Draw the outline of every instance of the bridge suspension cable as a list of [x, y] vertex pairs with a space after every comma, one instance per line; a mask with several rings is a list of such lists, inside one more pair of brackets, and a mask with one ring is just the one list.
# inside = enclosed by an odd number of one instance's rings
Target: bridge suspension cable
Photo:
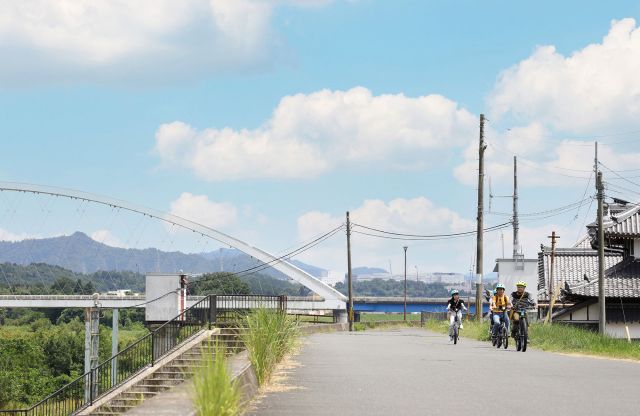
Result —
[[[307, 243], [302, 246], [284, 254], [268, 262], [236, 272], [228, 273], [228, 275], [241, 276], [256, 273], [267, 268], [272, 267], [273, 263], [284, 261], [292, 257], [302, 253], [322, 243], [344, 229], [345, 225], [341, 223], [341, 225]], [[203, 278], [205, 279], [199, 279], [191, 283], [191, 286], [201, 283], [210, 279]]]
[[169, 224], [188, 230], [237, 249], [272, 267], [305, 286], [325, 299], [325, 303], [328, 309], [344, 309], [346, 297], [335, 289], [294, 265], [285, 260], [283, 256], [277, 257], [267, 252], [226, 234], [214, 229], [179, 216], [144, 207], [121, 200], [80, 191], [41, 185], [9, 182], [0, 182], [0, 191], [7, 191], [29, 193], [56, 196], [100, 204], [129, 211], [160, 220]]

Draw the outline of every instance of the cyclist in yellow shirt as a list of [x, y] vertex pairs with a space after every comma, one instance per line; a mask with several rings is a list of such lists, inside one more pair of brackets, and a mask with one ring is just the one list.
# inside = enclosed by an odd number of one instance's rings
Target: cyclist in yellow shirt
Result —
[[507, 312], [512, 306], [510, 299], [505, 293], [505, 286], [499, 283], [496, 287], [496, 294], [491, 299], [490, 304], [490, 308], [493, 318], [492, 336], [497, 336], [497, 332], [500, 322], [504, 321], [508, 332], [510, 324], [509, 317]]

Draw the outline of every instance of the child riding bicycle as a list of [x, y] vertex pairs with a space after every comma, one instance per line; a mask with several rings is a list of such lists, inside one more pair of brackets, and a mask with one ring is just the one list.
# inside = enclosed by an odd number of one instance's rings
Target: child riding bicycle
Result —
[[464, 301], [459, 298], [459, 291], [454, 288], [451, 292], [451, 297], [447, 304], [447, 310], [450, 323], [449, 328], [449, 341], [451, 342], [453, 339], [453, 327], [455, 323], [455, 318], [457, 317], [460, 324], [460, 328], [463, 329], [462, 322], [462, 310], [467, 310]]
[[492, 336], [496, 338], [498, 328], [501, 322], [503, 321], [508, 329], [510, 325], [509, 317], [507, 312], [512, 306], [511, 302], [505, 293], [505, 286], [500, 283], [496, 287], [496, 294], [491, 298], [490, 305], [490, 309], [492, 313], [493, 327]]

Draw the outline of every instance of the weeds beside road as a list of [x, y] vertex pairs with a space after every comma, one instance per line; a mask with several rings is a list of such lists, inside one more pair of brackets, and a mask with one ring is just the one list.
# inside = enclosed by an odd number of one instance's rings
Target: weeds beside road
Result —
[[[603, 357], [625, 359], [640, 360], [640, 343], [636, 342], [630, 343], [626, 340], [614, 338], [565, 324], [545, 325], [541, 323], [532, 323], [529, 327], [530, 346], [544, 351], [582, 354]], [[464, 329], [459, 332], [464, 337], [482, 341], [489, 341], [488, 322], [485, 321], [481, 323], [473, 320], [463, 321]], [[438, 320], [429, 320], [425, 322], [425, 328], [444, 334], [448, 334], [448, 321]]]

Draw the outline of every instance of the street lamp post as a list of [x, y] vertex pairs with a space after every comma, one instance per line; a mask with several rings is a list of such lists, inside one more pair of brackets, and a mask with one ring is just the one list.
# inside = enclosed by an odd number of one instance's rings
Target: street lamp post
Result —
[[403, 246], [404, 252], [404, 320], [406, 323], [407, 317], [407, 257], [406, 253], [407, 253], [408, 246]]

